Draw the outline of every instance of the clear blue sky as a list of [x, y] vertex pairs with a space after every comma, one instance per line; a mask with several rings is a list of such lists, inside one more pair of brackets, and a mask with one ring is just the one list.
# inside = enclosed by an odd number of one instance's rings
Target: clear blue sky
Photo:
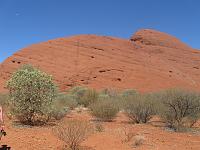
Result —
[[81, 34], [90, 34], [107, 35], [128, 38], [137, 30], [143, 28], [153, 28], [174, 35], [191, 46], [200, 49], [200, 8], [200, 0], [0, 0], [0, 62], [1, 62], [16, 51], [31, 44], [59, 37]]

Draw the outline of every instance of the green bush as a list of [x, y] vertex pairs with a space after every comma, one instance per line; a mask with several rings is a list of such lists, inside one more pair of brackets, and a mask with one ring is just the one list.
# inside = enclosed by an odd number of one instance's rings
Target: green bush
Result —
[[73, 95], [78, 104], [79, 105], [83, 105], [82, 102], [83, 97], [88, 89], [89, 88], [78, 86], [74, 87], [73, 88], [69, 90], [68, 94]]
[[90, 89], [83, 87], [73, 87], [75, 88], [71, 89], [69, 93], [73, 95], [74, 96], [76, 100], [79, 105], [84, 105], [82, 106], [87, 107], [93, 103], [98, 99], [98, 92], [97, 94], [96, 90], [92, 89]]
[[155, 113], [155, 109], [153, 101], [151, 98], [151, 96], [147, 94], [148, 95], [144, 95], [138, 94], [136, 95], [127, 97], [124, 99], [125, 103], [125, 105], [124, 109], [126, 114], [129, 118], [131, 122], [136, 123], [147, 123], [152, 117]]
[[171, 89], [163, 92], [162, 93], [161, 99], [162, 105], [162, 109], [160, 109], [160, 112], [161, 116], [165, 121], [170, 128], [172, 128], [176, 131], [182, 131], [193, 126], [195, 122], [199, 119], [200, 109], [200, 95], [196, 93], [183, 90], [179, 89]]
[[76, 97], [70, 94], [61, 93], [57, 95], [59, 96], [56, 97], [56, 101], [60, 106], [61, 108], [63, 106], [68, 108], [68, 109], [72, 110], [77, 107], [78, 104], [75, 98]]
[[68, 112], [69, 114], [69, 109], [68, 108], [64, 106], [60, 106], [59, 103], [54, 102], [54, 104], [52, 106], [50, 113], [52, 118], [57, 119], [55, 120], [59, 120], [65, 117]]
[[82, 98], [81, 97], [80, 102], [83, 106], [87, 107], [96, 102], [98, 98], [98, 92], [97, 94], [96, 90], [92, 89], [88, 89], [84, 94]]
[[10, 97], [10, 103], [12, 107], [12, 109], [16, 117], [23, 123], [31, 125], [35, 125], [43, 123], [45, 123], [49, 120], [52, 102], [53, 101], [56, 94], [56, 87], [54, 84], [51, 76], [35, 68], [30, 65], [25, 65], [14, 73], [13, 74], [11, 78], [7, 83], [7, 88], [9, 89]]
[[107, 99], [101, 99], [97, 101], [93, 104], [92, 104], [90, 108], [91, 108], [91, 114], [97, 118], [98, 120], [105, 121], [110, 121], [114, 118], [115, 118], [118, 112], [119, 112], [119, 108], [118, 105], [115, 104], [115, 101], [110, 98], [105, 98]]
[[70, 110], [74, 109], [77, 105], [77, 103], [74, 97], [74, 96], [67, 94], [63, 93], [59, 93], [61, 94], [58, 94], [52, 105], [51, 110], [51, 117], [57, 120], [59, 120], [66, 116], [66, 114], [70, 112]]

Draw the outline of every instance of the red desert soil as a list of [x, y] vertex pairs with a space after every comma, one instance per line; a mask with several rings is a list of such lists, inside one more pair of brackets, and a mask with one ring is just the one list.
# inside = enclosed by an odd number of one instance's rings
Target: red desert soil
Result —
[[[82, 145], [85, 149], [83, 150], [132, 150], [136, 149], [137, 150], [200, 150], [200, 133], [177, 133], [170, 131], [165, 130], [161, 124], [159, 123], [160, 126], [155, 126], [155, 124], [159, 125], [153, 121], [148, 124], [136, 125], [129, 124], [127, 118], [121, 113], [119, 113], [117, 118], [112, 122], [103, 122], [104, 132], [96, 132], [87, 139]], [[2, 138], [1, 144], [7, 144], [13, 148], [11, 149], [18, 150], [61, 150], [63, 145], [62, 141], [61, 141], [53, 134], [52, 129], [56, 126], [38, 127], [34, 127], [32, 128], [13, 125], [7, 118], [6, 120], [7, 124], [6, 128], [7, 132], [7, 136]], [[145, 140], [141, 146], [133, 147], [134, 139], [130, 142], [123, 142], [125, 137], [123, 133], [124, 129], [127, 129], [134, 133], [134, 135], [138, 135], [143, 136]], [[65, 117], [64, 119], [81, 119], [88, 120], [94, 123], [93, 121], [94, 119], [88, 114], [89, 113], [85, 111], [81, 113], [74, 112]]]
[[31, 64], [53, 75], [55, 82], [59, 85], [62, 90], [69, 88], [74, 85], [80, 85], [92, 87], [99, 89], [113, 87], [117, 89], [134, 88], [142, 92], [153, 91], [173, 87], [180, 87], [200, 90], [200, 51], [191, 48], [174, 37], [158, 31], [147, 29], [137, 31], [130, 39], [122, 39], [113, 37], [92, 35], [81, 35], [57, 39], [32, 45], [17, 52], [13, 55], [5, 60], [0, 66], [0, 91], [4, 91], [5, 81], [10, 77], [11, 73], [17, 69], [21, 64]]

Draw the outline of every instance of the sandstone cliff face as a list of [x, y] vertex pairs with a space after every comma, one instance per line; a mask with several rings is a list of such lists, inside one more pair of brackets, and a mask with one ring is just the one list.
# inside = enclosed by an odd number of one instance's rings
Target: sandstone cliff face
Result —
[[111, 88], [122, 89], [133, 88], [143, 92], [148, 91], [154, 91], [167, 88], [176, 87], [180, 87], [199, 90], [200, 88], [200, 52], [191, 48], [174, 37], [164, 33], [147, 29], [137, 31], [130, 39], [123, 39], [105, 36], [87, 35], [81, 35], [65, 38], [61, 38], [37, 44], [32, 45], [19, 51], [12, 56], [6, 59], [0, 66], [0, 91], [4, 91], [5, 82], [15, 70], [24, 64], [31, 64], [54, 76], [54, 80], [59, 86], [62, 91], [75, 85], [80, 85], [87, 86], [99, 89], [106, 88]]

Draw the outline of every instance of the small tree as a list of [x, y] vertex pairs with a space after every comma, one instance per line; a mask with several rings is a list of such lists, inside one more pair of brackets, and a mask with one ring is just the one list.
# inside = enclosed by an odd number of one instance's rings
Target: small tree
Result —
[[200, 109], [200, 98], [199, 94], [193, 92], [189, 92], [184, 90], [178, 89], [171, 89], [164, 92], [163, 93], [161, 99], [163, 106], [161, 110], [161, 115], [164, 120], [165, 120], [169, 127], [173, 128], [176, 131], [180, 131], [186, 128], [191, 127], [193, 126], [195, 122], [199, 119]]
[[17, 118], [23, 123], [29, 124], [31, 125], [35, 125], [38, 123], [45, 123], [49, 118], [50, 110], [52, 102], [56, 93], [56, 87], [53, 82], [51, 76], [37, 69], [30, 65], [26, 65], [24, 66], [23, 66], [13, 74], [11, 78], [7, 83], [7, 87], [9, 90], [11, 99], [10, 102], [12, 106], [12, 109]]

